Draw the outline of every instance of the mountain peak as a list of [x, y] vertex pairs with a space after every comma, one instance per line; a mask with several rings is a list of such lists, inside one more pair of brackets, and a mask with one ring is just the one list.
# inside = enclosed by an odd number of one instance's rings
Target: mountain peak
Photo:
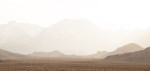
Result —
[[[66, 18], [62, 20], [57, 23], [64, 22], [69, 22], [71, 24], [70, 22], [74, 22], [77, 24], [81, 24], [78, 22], [82, 22], [91, 23], [89, 20], [85, 19], [68, 19]], [[76, 23], [77, 21], [78, 23]]]
[[121, 54], [126, 53], [133, 52], [145, 49], [143, 48], [137, 44], [135, 43], [130, 43], [128, 44], [116, 49], [116, 50], [110, 53], [109, 53], [108, 57], [110, 55]]
[[[103, 43], [102, 39], [100, 38], [103, 37], [103, 32], [101, 32], [101, 29], [92, 23], [87, 20], [77, 19], [65, 19], [63, 20], [62, 20], [58, 22], [57, 23], [52, 25], [45, 30], [37, 36], [35, 37], [33, 41], [37, 42], [38, 43], [34, 43], [36, 44], [39, 43], [39, 46], [32, 46], [35, 47], [39, 47], [39, 48], [43, 47], [47, 48], [50, 47], [54, 47], [51, 49], [56, 50], [67, 51], [67, 53], [75, 53], [79, 51], [79, 49], [76, 49], [79, 48], [80, 48], [81, 51], [89, 53], [88, 52], [84, 50], [86, 49], [84, 47], [88, 48], [95, 47], [97, 48], [101, 45], [98, 43], [102, 42]], [[76, 48], [73, 52], [71, 50]], [[86, 45], [89, 44], [91, 45]], [[63, 50], [61, 49], [64, 48]], [[38, 42], [36, 41], [40, 41]]]
[[57, 54], [63, 55], [63, 53], [57, 50], [55, 50], [53, 51], [48, 53], [59, 55]]
[[139, 45], [135, 43], [130, 43], [128, 44], [123, 46], [117, 49], [118, 50], [131, 50], [129, 49], [138, 50], [142, 50], [143, 48]]
[[76, 27], [81, 29], [82, 27], [84, 30], [84, 27], [91, 29], [89, 27], [93, 28], [91, 27], [98, 27], [96, 25], [89, 21], [85, 19], [64, 19], [60, 21], [53, 25], [58, 26], [56, 25], [66, 28], [72, 28], [73, 29], [74, 28], [75, 30]]

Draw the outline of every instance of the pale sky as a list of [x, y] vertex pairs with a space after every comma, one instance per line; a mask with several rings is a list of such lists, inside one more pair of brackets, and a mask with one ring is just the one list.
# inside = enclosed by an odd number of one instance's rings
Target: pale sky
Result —
[[120, 29], [118, 28], [133, 29], [149, 27], [150, 25], [150, 0], [0, 0], [0, 24], [3, 24], [9, 22], [7, 21], [15, 20], [18, 22], [28, 23], [41, 25], [42, 26], [49, 26], [65, 18], [72, 19], [87, 19], [95, 24], [96, 24], [102, 28], [107, 29]]

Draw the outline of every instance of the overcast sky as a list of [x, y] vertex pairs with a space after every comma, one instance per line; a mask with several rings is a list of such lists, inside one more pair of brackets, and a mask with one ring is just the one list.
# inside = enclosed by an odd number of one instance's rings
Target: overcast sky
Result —
[[15, 20], [18, 22], [20, 22], [36, 24], [43, 26], [48, 26], [57, 22], [65, 18], [72, 19], [87, 19], [95, 24], [96, 24], [102, 28], [107, 29], [117, 29], [122, 28], [129, 29], [144, 28], [150, 26], [150, 0], [0, 0], [0, 24], [7, 23], [8, 21]]

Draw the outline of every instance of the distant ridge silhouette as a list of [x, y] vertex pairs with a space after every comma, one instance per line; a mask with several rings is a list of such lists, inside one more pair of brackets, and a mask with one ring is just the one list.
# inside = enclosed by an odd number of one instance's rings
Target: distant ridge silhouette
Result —
[[20, 54], [11, 52], [4, 50], [0, 49], [0, 59], [9, 59], [20, 58], [27, 57], [24, 55]]
[[116, 61], [124, 61], [137, 62], [150, 62], [150, 47], [147, 48], [143, 50], [138, 51], [129, 53], [121, 54], [109, 56], [106, 58], [105, 59], [105, 60]]

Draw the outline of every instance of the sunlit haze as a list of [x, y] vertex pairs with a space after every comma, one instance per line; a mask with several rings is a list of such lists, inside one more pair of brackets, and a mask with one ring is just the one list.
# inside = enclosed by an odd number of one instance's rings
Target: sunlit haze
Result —
[[[102, 51], [105, 55], [105, 53], [113, 51], [122, 46], [133, 43], [136, 48], [136, 46], [146, 48], [150, 46], [149, 42], [150, 42], [149, 35], [150, 37], [150, 1], [148, 0], [91, 0], [0, 0], [0, 49], [3, 49], [18, 53], [27, 54], [35, 52], [48, 52], [57, 50], [63, 53], [68, 54], [86, 55], [93, 54], [97, 52]], [[131, 49], [126, 49], [129, 50]]]
[[0, 0], [0, 71], [150, 71], [150, 0]]
[[4, 24], [8, 22], [8, 21], [15, 20], [18, 22], [28, 23], [41, 25], [42, 26], [49, 26], [65, 18], [72, 19], [86, 19], [92, 22], [97, 25], [102, 29], [109, 29], [113, 30], [120, 29], [130, 29], [145, 28], [149, 26], [150, 26], [150, 8], [149, 10], [150, 5], [150, 1], [148, 0], [104, 0], [0, 0], [0, 24]]

